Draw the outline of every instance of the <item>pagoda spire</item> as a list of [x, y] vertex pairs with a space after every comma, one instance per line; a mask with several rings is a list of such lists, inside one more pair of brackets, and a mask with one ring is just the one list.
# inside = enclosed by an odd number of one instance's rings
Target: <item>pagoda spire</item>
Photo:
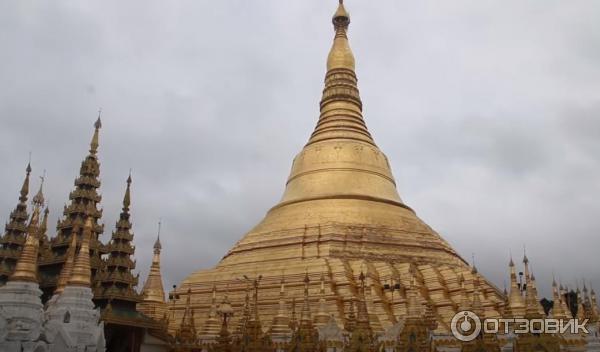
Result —
[[245, 294], [244, 303], [241, 316], [238, 322], [236, 329], [236, 335], [241, 336], [245, 333], [248, 321], [250, 320], [251, 316], [250, 308], [249, 283], [247, 283], [245, 290]]
[[311, 317], [309, 299], [309, 288], [310, 280], [307, 270], [304, 277], [304, 286], [303, 303], [298, 327], [294, 330], [290, 341], [285, 351], [292, 352], [300, 351], [307, 352], [318, 351], [319, 343], [319, 335], [318, 331], [313, 324]]
[[75, 188], [69, 194], [70, 203], [64, 207], [63, 214], [57, 225], [57, 234], [50, 242], [52, 260], [43, 260], [40, 264], [40, 270], [50, 277], [54, 277], [54, 280], [48, 280], [41, 285], [47, 296], [56, 290], [59, 275], [54, 273], [60, 273], [67, 259], [65, 255], [71, 242], [71, 238], [73, 234], [81, 239], [81, 235], [76, 231], [81, 231], [84, 223], [89, 217], [91, 221], [90, 243], [89, 241], [91, 274], [93, 287], [97, 287], [98, 275], [102, 264], [101, 255], [105, 253], [103, 245], [98, 239], [104, 230], [104, 226], [99, 224], [103, 211], [97, 208], [102, 199], [98, 192], [101, 183], [99, 179], [100, 173], [100, 164], [98, 159], [99, 133], [102, 124], [99, 117], [94, 124], [94, 132], [91, 140], [89, 153], [81, 163], [79, 174], [74, 183]]
[[[362, 270], [359, 276], [360, 285], [359, 288], [359, 299], [356, 323], [356, 325], [348, 342], [348, 347], [349, 351], [374, 351], [375, 338], [369, 320], [369, 315], [367, 309], [365, 291], [365, 283], [366, 277]], [[407, 318], [411, 316], [410, 308], [407, 317]]]
[[14, 272], [9, 279], [9, 281], [24, 281], [37, 283], [38, 279], [37, 271], [37, 267], [39, 244], [38, 234], [39, 228], [40, 204], [34, 203], [34, 208], [28, 227], [28, 235], [19, 259], [18, 260]]
[[308, 272], [305, 273], [304, 282], [304, 289], [303, 302], [300, 319], [300, 324], [302, 325], [304, 323], [312, 321], [311, 316], [309, 298], [309, 286], [310, 280], [308, 274]]
[[525, 289], [525, 306], [526, 304], [525, 316], [528, 318], [539, 318], [544, 316], [541, 304], [539, 303], [536, 284], [535, 280], [535, 276], [530, 272], [529, 262], [526, 256], [525, 256], [523, 261], [525, 265], [525, 275], [527, 282]]
[[508, 307], [511, 317], [523, 317], [525, 313], [525, 303], [523, 299], [519, 285], [517, 281], [517, 276], [515, 266], [511, 255], [511, 257], [509, 264], [510, 278], [510, 290], [508, 300]]
[[135, 312], [137, 303], [141, 301], [140, 295], [136, 292], [135, 288], [138, 283], [138, 276], [132, 275], [132, 270], [135, 269], [136, 263], [130, 258], [134, 255], [135, 249], [132, 243], [134, 235], [131, 230], [133, 225], [130, 220], [131, 190], [132, 178], [130, 173], [126, 181], [126, 187], [122, 204], [122, 211], [116, 224], [116, 229], [112, 234], [110, 242], [104, 247], [108, 251], [109, 255], [105, 262], [104, 269], [97, 277], [100, 285], [96, 287], [95, 294], [95, 298], [99, 303], [101, 307], [106, 307], [110, 301], [120, 307], [128, 311]]
[[162, 319], [166, 312], [166, 308], [165, 296], [163, 287], [163, 283], [160, 266], [160, 255], [162, 247], [160, 241], [161, 222], [159, 220], [158, 227], [158, 233], [156, 241], [153, 247], [153, 253], [154, 253], [150, 270], [142, 291], [143, 301], [137, 305], [138, 310], [146, 315], [158, 320]]
[[[421, 305], [419, 303], [417, 295], [417, 289], [415, 284], [415, 280], [414, 273], [411, 272], [410, 285], [408, 292], [408, 299], [407, 306], [408, 304], [407, 312], [407, 316], [413, 318], [417, 318], [421, 317], [423, 313]], [[463, 279], [463, 289], [464, 287], [464, 277]]]
[[60, 273], [57, 284], [56, 290], [54, 291], [54, 295], [58, 295], [58, 294], [62, 293], [68, 282], [72, 274], [73, 266], [74, 265], [77, 246], [77, 236], [71, 236], [71, 242], [68, 248], [66, 255], [66, 260]]
[[13, 272], [17, 261], [18, 260], [27, 236], [27, 224], [29, 217], [27, 210], [27, 202], [29, 190], [31, 167], [29, 162], [26, 168], [26, 175], [23, 182], [17, 204], [15, 208], [10, 214], [9, 221], [5, 226], [5, 231], [4, 236], [0, 236], [0, 284], [5, 283]]
[[100, 116], [101, 112], [101, 109], [98, 116], [98, 117], [95, 123], [94, 124], [95, 129], [94, 132], [92, 139], [90, 143], [90, 149], [89, 151], [91, 155], [96, 155], [98, 150], [99, 144], [99, 130], [101, 129], [102, 125]]
[[285, 282], [284, 275], [282, 275], [280, 283], [279, 304], [279, 308], [277, 313], [274, 317], [271, 325], [270, 332], [271, 335], [274, 340], [281, 339], [285, 339], [291, 336], [292, 330], [290, 327], [290, 319], [288, 315], [288, 310], [287, 303], [285, 297]]
[[473, 285], [474, 287], [473, 298], [471, 306], [472, 311], [479, 317], [483, 318], [485, 313], [482, 303], [480, 295], [480, 280], [478, 274], [477, 268], [473, 264], [472, 276], [473, 274]]
[[195, 344], [197, 339], [192, 307], [191, 306], [191, 290], [192, 289], [188, 288], [185, 308], [179, 329], [177, 330], [175, 338], [178, 343], [191, 345]]
[[80, 249], [73, 265], [72, 274], [67, 284], [71, 286], [91, 287], [91, 280], [90, 257], [89, 250], [93, 224], [91, 217], [88, 217], [85, 222], [83, 233], [83, 237]]
[[461, 273], [459, 276], [458, 280], [461, 288], [461, 302], [459, 308], [462, 311], [466, 311], [471, 309], [471, 303], [469, 300], [467, 293], [465, 279], [463, 274]]
[[326, 307], [325, 280], [324, 273], [321, 273], [320, 281], [319, 302], [318, 310], [314, 318], [314, 322], [317, 327], [325, 326], [329, 321], [330, 316], [326, 312]]
[[296, 301], [295, 297], [292, 297], [292, 301], [291, 305], [292, 305], [290, 321], [289, 322], [289, 326], [292, 331], [296, 330], [297, 326], [298, 328], [298, 323], [296, 315]]
[[204, 324], [204, 325], [200, 334], [200, 338], [203, 342], [216, 341], [220, 331], [221, 325], [218, 318], [217, 292], [216, 284], [213, 283], [212, 291], [211, 304], [210, 309], [209, 307], [208, 317]]
[[554, 277], [553, 276], [552, 288], [553, 298], [554, 304], [552, 310], [552, 317], [555, 319], [568, 319], [568, 317], [564, 309], [564, 304], [563, 306], [562, 299], [563, 299], [556, 281]]
[[29, 191], [30, 180], [30, 176], [32, 169], [30, 164], [29, 162], [26, 168], [26, 176], [23, 183], [22, 187], [21, 187], [19, 200], [20, 204], [26, 205], [28, 195]]
[[528, 283], [529, 285], [530, 278], [530, 274], [529, 261], [524, 248], [524, 255], [523, 259], [524, 269], [524, 281], [523, 283], [526, 290]]
[[[386, 156], [379, 150], [366, 126], [362, 113], [362, 103], [358, 88], [354, 56], [350, 47], [347, 34], [351, 18], [341, 2], [332, 18], [334, 30], [333, 42], [327, 58], [327, 66], [320, 105], [319, 119], [307, 143], [294, 160], [283, 197], [275, 209], [300, 202], [324, 199], [367, 200], [406, 208], [398, 193], [392, 172]], [[267, 217], [276, 216], [274, 212], [268, 212]]]
[[374, 145], [375, 144], [364, 122], [362, 115], [362, 104], [359, 93], [355, 71], [355, 59], [349, 44], [347, 34], [350, 21], [350, 17], [341, 1], [332, 19], [335, 33], [332, 46], [327, 59], [327, 71], [325, 79], [325, 87], [320, 104], [320, 117], [317, 126], [308, 143], [309, 144], [324, 140], [335, 138], [358, 140]]

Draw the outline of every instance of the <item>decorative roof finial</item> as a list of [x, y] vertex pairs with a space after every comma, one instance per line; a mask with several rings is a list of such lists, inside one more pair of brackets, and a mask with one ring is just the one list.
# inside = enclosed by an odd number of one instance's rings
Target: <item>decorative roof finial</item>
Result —
[[90, 154], [94, 155], [98, 153], [97, 152], [99, 144], [99, 131], [102, 126], [101, 120], [100, 118], [101, 110], [100, 108], [98, 117], [94, 125], [95, 129], [90, 146]]
[[34, 205], [42, 207], [44, 205], [45, 201], [43, 193], [43, 187], [45, 179], [46, 171], [45, 169], [43, 172], [43, 176], [40, 176], [40, 185], [39, 189], [37, 193], [32, 200]]
[[157, 252], [155, 251], [160, 251], [162, 248], [160, 240], [161, 227], [162, 221], [159, 217], [158, 225], [158, 229], [157, 238], [155, 242], [154, 247], [155, 253]]
[[126, 181], [127, 184], [125, 193], [123, 201], [123, 211], [127, 212], [129, 209], [131, 203], [130, 188], [132, 182], [131, 173], [130, 173]]
[[[27, 202], [27, 196], [29, 192], [29, 186], [30, 174], [32, 170], [30, 160], [26, 168], [26, 177], [21, 188], [19, 201], [24, 204]], [[30, 159], [31, 157], [31, 152], [30, 154]]]

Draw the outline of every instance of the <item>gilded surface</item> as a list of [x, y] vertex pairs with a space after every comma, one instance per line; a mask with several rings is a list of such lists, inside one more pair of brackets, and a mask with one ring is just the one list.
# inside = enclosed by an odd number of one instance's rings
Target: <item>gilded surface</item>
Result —
[[[201, 328], [209, 316], [213, 283], [221, 293], [227, 289], [234, 311], [242, 311], [246, 287], [238, 280], [244, 275], [262, 277], [258, 312], [263, 323], [276, 322], [280, 306], [280, 288], [281, 274], [284, 270], [287, 302], [303, 297], [303, 279], [306, 270], [310, 279], [310, 305], [323, 310], [322, 314], [333, 315], [340, 327], [352, 322], [346, 321], [352, 302], [358, 301], [359, 284], [357, 280], [359, 272], [366, 272], [365, 302], [369, 315], [369, 324], [376, 333], [395, 325], [398, 317], [407, 314], [408, 300], [405, 288], [395, 295], [382, 289], [383, 284], [392, 281], [408, 287], [413, 276], [418, 289], [418, 301], [429, 305], [431, 318], [438, 321], [437, 330], [448, 333], [451, 319], [465, 295], [472, 296], [474, 278], [479, 278], [449, 244], [417, 216], [413, 210], [404, 204], [397, 190], [387, 157], [377, 147], [365, 124], [354, 68], [355, 62], [347, 37], [350, 17], [341, 3], [333, 18], [335, 37], [327, 62], [327, 70], [317, 125], [304, 149], [295, 157], [281, 202], [272, 208], [261, 222], [243, 237], [214, 268], [193, 273], [182, 282], [175, 295], [180, 297], [171, 306], [171, 330], [176, 330], [184, 316], [186, 291], [190, 290], [192, 308], [195, 313], [197, 328]], [[499, 316], [505, 302], [501, 292], [481, 278], [479, 294], [486, 316]], [[459, 282], [461, 275], [465, 278], [464, 289]], [[414, 275], [408, 272], [414, 266]], [[323, 291], [320, 279], [323, 274]]]

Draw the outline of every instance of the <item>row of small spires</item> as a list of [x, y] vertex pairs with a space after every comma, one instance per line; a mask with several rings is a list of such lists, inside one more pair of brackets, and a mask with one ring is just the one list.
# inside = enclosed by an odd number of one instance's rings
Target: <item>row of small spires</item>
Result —
[[[304, 278], [304, 291], [302, 308], [299, 321], [296, 316], [296, 299], [292, 298], [291, 318], [287, 316], [288, 311], [285, 296], [285, 280], [282, 276], [280, 284], [280, 292], [279, 309], [270, 330], [272, 335], [291, 333], [304, 322], [313, 322], [311, 315], [309, 301], [309, 277], [307, 272]], [[202, 332], [216, 336], [219, 331], [216, 314], [222, 317], [221, 329], [228, 329], [228, 321], [235, 314], [228, 297], [228, 291], [224, 293], [222, 303], [217, 307], [217, 287], [213, 284], [211, 305], [208, 318]], [[350, 303], [349, 309], [344, 329], [351, 333], [358, 325], [363, 324], [369, 325], [369, 318], [366, 305], [365, 290], [366, 275], [361, 271], [358, 278], [360, 282], [357, 300], [353, 298]], [[237, 335], [242, 334], [248, 322], [252, 321], [260, 323], [258, 316], [258, 291], [261, 275], [252, 280], [244, 276], [248, 283], [246, 290], [245, 302], [242, 309], [242, 315], [235, 331]], [[414, 275], [411, 275], [410, 285], [407, 289], [408, 309], [406, 317], [426, 321], [432, 330], [437, 326], [430, 305], [424, 308], [418, 301]], [[191, 335], [197, 336], [194, 321], [194, 312], [191, 306], [191, 289], [188, 288], [184, 313], [176, 333], [178, 340], [185, 340], [185, 336]], [[325, 312], [325, 299], [324, 276], [321, 275], [320, 295], [318, 312], [314, 315], [314, 323], [320, 326], [325, 326], [333, 317]], [[250, 286], [254, 288], [253, 301], [252, 305], [249, 294]], [[290, 320], [288, 324], [282, 325], [286, 320]]]
[[[580, 303], [566, 302], [569, 290], [553, 281], [553, 301], [538, 300], [535, 276], [529, 271], [529, 261], [526, 254], [523, 261], [525, 265], [524, 282], [516, 282], [515, 265], [511, 257], [509, 265], [511, 272], [511, 289], [510, 293], [505, 289], [506, 304], [504, 313], [515, 317], [533, 315], [539, 316], [548, 314], [551, 308], [553, 317], [569, 318], [568, 314], [569, 310], [572, 316], [576, 318], [577, 313], [584, 314], [581, 307], [574, 308], [574, 305], [585, 305], [594, 321], [598, 320], [599, 316], [596, 294], [593, 287], [590, 293], [584, 283], [582, 298], [578, 288], [576, 296]], [[481, 317], [485, 316], [479, 294], [480, 283], [477, 268], [473, 264], [472, 269], [475, 290], [470, 300], [465, 294], [459, 306], [459, 310], [474, 310]], [[233, 314], [233, 309], [228, 299], [228, 295], [226, 291], [221, 305], [217, 310], [216, 299], [217, 287], [213, 285], [211, 306], [207, 323], [214, 323], [216, 314], [222, 315], [224, 325]], [[408, 289], [408, 316], [422, 317], [432, 313], [423, 310], [416, 297], [414, 274], [411, 269], [411, 283]], [[193, 329], [193, 311], [190, 306], [191, 290], [188, 287], [184, 316], [179, 327], [179, 331]], [[329, 319], [329, 315], [324, 312], [324, 279], [321, 275], [321, 298], [319, 304], [319, 314], [323, 324]], [[285, 281], [282, 276], [280, 292], [280, 307], [276, 318], [285, 315], [287, 311], [284, 291]], [[246, 304], [244, 304], [242, 321], [246, 318], [253, 318], [249, 315], [249, 298], [247, 287], [246, 294]], [[252, 281], [255, 288], [254, 297], [257, 301], [259, 277]], [[362, 271], [359, 277], [363, 294], [364, 294], [365, 276]], [[383, 289], [395, 290], [400, 289], [399, 284], [392, 285], [386, 284]], [[295, 321], [296, 308], [295, 299], [292, 299], [292, 321]], [[304, 280], [306, 284], [304, 295], [306, 303], [308, 295], [308, 273]], [[465, 277], [461, 274], [458, 279], [462, 289], [465, 290]], [[349, 316], [354, 316], [354, 300], [351, 301]], [[255, 303], [254, 308], [254, 314], [258, 314]], [[303, 311], [308, 308], [307, 302], [303, 307]], [[551, 306], [544, 305], [545, 301], [551, 304]]]
[[[73, 235], [67, 254], [67, 259], [59, 277], [58, 284], [55, 293], [61, 293], [66, 285], [90, 287], [91, 283], [91, 274], [89, 250], [92, 228], [92, 222], [91, 217], [88, 217], [85, 222], [82, 240], [79, 251], [76, 255], [77, 238]], [[9, 278], [9, 281], [15, 281], [38, 282], [38, 255], [40, 238], [41, 230], [40, 232], [39, 216], [42, 204], [39, 200], [34, 200], [34, 207], [33, 212], [29, 221], [26, 240], [19, 258], [16, 265], [15, 270]]]
[[[45, 169], [42, 176], [40, 176], [41, 182], [38, 191], [32, 199], [32, 203], [34, 206], [45, 207], [44, 212], [47, 218], [49, 211], [49, 205], [44, 196], [43, 191], [44, 182], [46, 181], [46, 171]], [[19, 200], [21, 205], [26, 205], [29, 193], [30, 175], [32, 171], [31, 162], [28, 162], [26, 169], [26, 175], [21, 188]], [[103, 126], [99, 115], [94, 124], [95, 130], [90, 145], [90, 149], [89, 151], [91, 155], [97, 155], [99, 144], [99, 129]], [[123, 201], [123, 208], [128, 210], [131, 203], [130, 188], [132, 181], [131, 169], [126, 180], [127, 185]], [[157, 239], [154, 246], [155, 248], [160, 247], [160, 242], [161, 220], [159, 220], [158, 225]]]

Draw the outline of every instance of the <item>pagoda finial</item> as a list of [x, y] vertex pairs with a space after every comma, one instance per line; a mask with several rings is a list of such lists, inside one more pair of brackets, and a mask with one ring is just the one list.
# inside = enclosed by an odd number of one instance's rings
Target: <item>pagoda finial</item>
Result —
[[97, 152], [99, 145], [99, 130], [101, 129], [102, 125], [100, 116], [102, 111], [100, 108], [99, 112], [98, 117], [95, 123], [94, 124], [95, 129], [90, 145], [90, 154], [94, 155], [98, 153]]
[[531, 279], [529, 260], [526, 253], [526, 248], [524, 244], [523, 247], [523, 252], [524, 276], [524, 280], [523, 282], [525, 286], [524, 288], [527, 289], [527, 285], [528, 286]]
[[514, 263], [512, 259], [512, 253], [511, 258], [509, 265], [510, 283], [510, 290], [508, 298], [508, 309], [511, 315], [515, 317], [522, 317], [525, 312], [525, 303], [523, 299], [519, 284], [517, 280], [517, 276], [515, 267]]
[[49, 208], [47, 204], [44, 210], [44, 214], [41, 225], [40, 226], [40, 236], [42, 236], [46, 235], [48, 221], [49, 213]]
[[138, 309], [145, 314], [158, 319], [166, 312], [165, 297], [161, 272], [160, 267], [160, 242], [158, 248], [155, 243], [153, 258], [150, 269], [142, 291], [143, 302], [137, 305]]
[[46, 170], [44, 170], [43, 175], [44, 176], [40, 176], [40, 185], [39, 189], [37, 193], [32, 200], [35, 205], [42, 207], [45, 203], [45, 199], [43, 193], [43, 187], [45, 179]]
[[15, 270], [9, 280], [10, 281], [20, 281], [37, 282], [37, 265], [39, 245], [38, 231], [40, 208], [39, 206], [35, 206], [28, 227], [28, 234], [20, 256], [16, 265]]
[[80, 249], [73, 266], [72, 275], [68, 282], [68, 285], [90, 287], [91, 283], [91, 273], [89, 248], [92, 229], [92, 217], [87, 217], [85, 222], [82, 241]]
[[131, 173], [130, 173], [126, 181], [127, 184], [125, 194], [123, 200], [123, 211], [125, 212], [129, 211], [129, 208], [131, 204], [130, 187], [132, 182]]
[[160, 251], [162, 248], [160, 240], [160, 235], [161, 231], [162, 221], [160, 218], [158, 222], [158, 227], [157, 238], [154, 245], [154, 253], [157, 254], [157, 252], [160, 253]]
[[333, 16], [332, 21], [335, 33], [332, 45], [328, 55], [326, 68], [325, 85], [320, 103], [320, 114], [319, 121], [307, 145], [325, 140], [336, 139], [344, 139], [359, 140], [374, 145], [374, 141], [366, 127], [362, 115], [362, 102], [360, 98], [355, 71], [355, 59], [348, 40], [347, 33], [350, 22], [350, 17], [344, 6], [343, 2], [340, 2], [336, 11]]
[[477, 274], [478, 272], [478, 270], [476, 266], [475, 257], [475, 253], [472, 253], [472, 268], [471, 273], [473, 274]]
[[350, 17], [344, 6], [343, 1], [340, 1], [337, 9], [333, 16], [332, 21], [335, 31], [335, 36], [334, 43], [331, 49], [328, 57], [327, 66], [328, 70], [336, 68], [343, 68], [353, 70], [355, 69], [355, 62], [354, 57], [349, 45], [347, 37], [347, 32], [350, 22]]
[[30, 161], [28, 163], [26, 169], [26, 176], [23, 183], [22, 187], [20, 191], [20, 196], [19, 201], [24, 204], [27, 202], [27, 198], [29, 191], [30, 174], [32, 170]]

